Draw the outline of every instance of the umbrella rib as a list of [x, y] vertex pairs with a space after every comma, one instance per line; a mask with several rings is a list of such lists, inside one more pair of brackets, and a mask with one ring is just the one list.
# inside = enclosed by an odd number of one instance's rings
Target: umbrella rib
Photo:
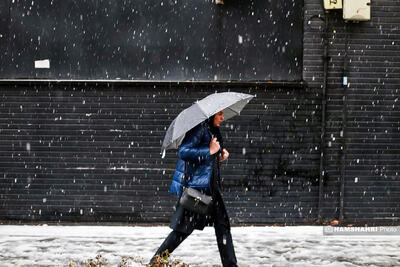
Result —
[[240, 113], [236, 111], [229, 107], [225, 108], [228, 109], [234, 113], [238, 115], [240, 114]]
[[208, 117], [207, 111], [206, 113], [202, 108], [201, 105], [198, 105], [197, 103], [198, 108], [200, 109], [204, 116]]

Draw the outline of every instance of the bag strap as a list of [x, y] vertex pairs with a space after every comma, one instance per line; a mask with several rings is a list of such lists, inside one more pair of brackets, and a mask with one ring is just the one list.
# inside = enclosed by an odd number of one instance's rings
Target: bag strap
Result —
[[184, 161], [184, 169], [183, 182], [183, 186], [185, 189], [188, 185], [187, 172], [187, 163], [188, 162]]
[[[223, 150], [222, 146], [219, 151], [216, 154], [216, 159], [214, 163], [215, 164], [217, 164], [217, 173], [218, 177], [214, 177], [214, 179], [217, 179], [217, 183], [220, 189], [222, 190], [222, 186], [220, 174], [220, 163], [218, 159], [218, 154], [222, 153], [222, 148]], [[208, 132], [212, 139], [214, 136], [211, 132], [208, 124], [205, 124], [206, 128]]]

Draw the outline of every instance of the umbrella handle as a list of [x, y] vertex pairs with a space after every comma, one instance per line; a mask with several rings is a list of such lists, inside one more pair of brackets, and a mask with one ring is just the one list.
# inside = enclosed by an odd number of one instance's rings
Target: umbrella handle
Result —
[[[216, 136], [214, 136], [214, 135], [210, 130], [208, 125], [206, 125], [206, 128], [208, 132], [211, 137], [211, 139], [216, 138]], [[218, 152], [216, 154], [217, 156], [221, 154], [222, 154], [223, 148], [221, 144], [220, 143], [220, 148]]]

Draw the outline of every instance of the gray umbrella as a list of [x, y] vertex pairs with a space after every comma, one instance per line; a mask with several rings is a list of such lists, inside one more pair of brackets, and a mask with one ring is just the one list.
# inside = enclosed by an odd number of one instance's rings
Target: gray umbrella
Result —
[[181, 143], [186, 133], [200, 123], [222, 110], [224, 110], [224, 120], [227, 120], [239, 114], [244, 107], [254, 96], [249, 94], [230, 92], [225, 92], [221, 93], [214, 93], [195, 103], [183, 111], [173, 120], [166, 133], [161, 150], [173, 149], [177, 149]]

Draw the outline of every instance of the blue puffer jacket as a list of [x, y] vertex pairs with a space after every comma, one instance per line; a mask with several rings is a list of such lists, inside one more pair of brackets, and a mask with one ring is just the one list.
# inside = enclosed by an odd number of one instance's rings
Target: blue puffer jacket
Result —
[[179, 195], [181, 197], [183, 184], [183, 177], [185, 170], [185, 161], [186, 163], [186, 170], [187, 178], [189, 181], [189, 186], [200, 190], [204, 190], [206, 193], [210, 193], [210, 179], [212, 172], [215, 155], [210, 155], [209, 144], [211, 140], [210, 132], [209, 134], [206, 124], [201, 123], [186, 133], [186, 135], [181, 145], [180, 144], [178, 155], [179, 159], [173, 176], [173, 180], [170, 189], [170, 193]]

